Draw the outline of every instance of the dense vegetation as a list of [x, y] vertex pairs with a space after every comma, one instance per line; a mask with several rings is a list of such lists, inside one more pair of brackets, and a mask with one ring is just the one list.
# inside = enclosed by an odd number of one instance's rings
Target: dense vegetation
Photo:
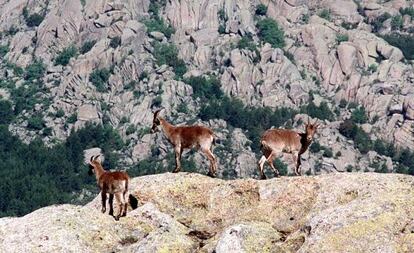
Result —
[[366, 114], [362, 115], [364, 112], [362, 106], [353, 111], [350, 119], [346, 120], [340, 124], [339, 131], [341, 134], [350, 139], [354, 141], [354, 147], [358, 149], [362, 154], [366, 154], [368, 151], [373, 150], [377, 152], [378, 154], [388, 156], [392, 158], [393, 162], [397, 163], [396, 172], [406, 174], [414, 175], [414, 153], [407, 149], [398, 149], [391, 143], [387, 143], [379, 139], [373, 140], [370, 137], [357, 123], [365, 123], [367, 119]]
[[78, 52], [77, 48], [73, 45], [71, 45], [68, 47], [63, 49], [58, 55], [55, 59], [54, 62], [55, 65], [61, 65], [66, 66], [71, 58], [76, 56]]
[[220, 85], [218, 79], [213, 76], [208, 77], [192, 77], [186, 80], [185, 81], [193, 87], [194, 96], [202, 101], [202, 106], [198, 116], [203, 120], [218, 119], [226, 120], [228, 124], [234, 127], [240, 128], [246, 131], [247, 136], [252, 142], [251, 146], [254, 151], [259, 151], [259, 138], [263, 132], [273, 126], [277, 127], [281, 126], [293, 118], [296, 113], [294, 110], [287, 108], [280, 108], [273, 110], [268, 107], [257, 107], [245, 106], [239, 99], [226, 96], [220, 89]]
[[86, 41], [82, 46], [80, 49], [80, 54], [84, 54], [90, 51], [96, 43], [96, 41], [94, 40], [89, 40], [91, 41]]
[[386, 35], [380, 36], [386, 41], [393, 46], [394, 46], [400, 49], [403, 53], [406, 59], [410, 60], [414, 60], [414, 35], [412, 34], [404, 34], [392, 33]]
[[256, 25], [259, 31], [258, 30], [258, 35], [260, 39], [272, 45], [272, 47], [277, 48], [282, 48], [285, 46], [284, 35], [284, 31], [279, 26], [275, 20], [270, 18], [265, 18], [263, 19], [258, 21]]
[[0, 187], [0, 217], [6, 216], [23, 215], [40, 207], [57, 203], [67, 203], [74, 199], [74, 194], [85, 188], [95, 189], [94, 183], [95, 179], [87, 174], [87, 167], [83, 163], [83, 150], [92, 147], [101, 147], [106, 157], [104, 166], [115, 169], [118, 159], [115, 150], [120, 150], [123, 146], [122, 138], [109, 126], [88, 125], [84, 128], [72, 133], [66, 141], [51, 148], [45, 146], [40, 139], [34, 141], [29, 144], [25, 144], [9, 132], [7, 124], [11, 122], [14, 115], [10, 102], [0, 100], [1, 115], [0, 128], [0, 174], [2, 180]]
[[150, 33], [155, 31], [163, 33], [167, 38], [170, 38], [171, 36], [175, 31], [169, 24], [165, 23], [165, 22], [159, 15], [160, 8], [166, 4], [166, 1], [162, 0], [156, 0], [150, 2], [149, 8], [148, 12], [150, 13], [150, 18], [143, 20], [144, 25], [145, 24], [147, 28], [147, 32]]
[[110, 75], [111, 74], [109, 70], [105, 68], [101, 69], [97, 69], [93, 71], [90, 75], [89, 80], [97, 89], [97, 91], [102, 92], [106, 92], [108, 87], [108, 82]]
[[184, 61], [178, 57], [178, 50], [175, 45], [171, 44], [157, 42], [155, 43], [154, 44], [154, 50], [153, 54], [156, 60], [158, 65], [160, 66], [165, 64], [173, 68], [173, 70], [177, 77], [180, 78], [187, 72], [187, 68]]

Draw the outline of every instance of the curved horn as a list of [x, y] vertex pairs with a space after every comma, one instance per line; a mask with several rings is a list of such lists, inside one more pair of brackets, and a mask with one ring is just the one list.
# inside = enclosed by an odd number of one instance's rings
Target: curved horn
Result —
[[93, 160], [94, 156], [91, 156], [90, 161], [91, 163]]
[[154, 116], [157, 117], [160, 111], [161, 111], [165, 108], [161, 108], [159, 109], [154, 112]]
[[310, 123], [310, 118], [308, 114], [308, 118], [307, 125], [311, 124]]

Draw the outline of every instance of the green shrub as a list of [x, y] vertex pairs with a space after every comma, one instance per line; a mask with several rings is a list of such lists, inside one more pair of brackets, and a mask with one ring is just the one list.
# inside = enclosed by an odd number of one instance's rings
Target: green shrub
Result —
[[223, 8], [219, 10], [217, 14], [218, 14], [218, 17], [220, 21], [225, 21], [223, 22], [227, 21], [228, 17], [227, 19], [227, 16], [225, 12], [225, 9]]
[[357, 126], [353, 121], [349, 120], [345, 120], [344, 122], [340, 124], [339, 131], [341, 134], [348, 138], [353, 139], [356, 135], [357, 130]]
[[93, 71], [90, 76], [89, 79], [89, 80], [97, 89], [97, 91], [102, 92], [103, 92], [107, 91], [107, 87], [109, 78], [110, 76], [110, 72], [108, 69], [104, 68], [102, 69], [98, 69]]
[[220, 24], [218, 28], [219, 35], [220, 34], [225, 34], [226, 33], [226, 29], [225, 25], [221, 24]]
[[383, 26], [383, 23], [387, 20], [392, 17], [389, 13], [386, 12], [379, 16], [371, 22], [371, 24], [373, 28], [373, 32], [375, 32], [375, 33], [381, 30]]
[[17, 115], [24, 110], [30, 110], [34, 108], [35, 104], [40, 103], [41, 103], [40, 99], [36, 95], [39, 91], [41, 87], [36, 83], [33, 84], [21, 86], [16, 89], [11, 90], [11, 94], [12, 100], [13, 100], [15, 105], [14, 108], [15, 114]]
[[140, 80], [138, 81], [141, 81], [145, 79], [146, 78], [148, 78], [148, 73], [146, 71], [142, 71], [138, 79]]
[[66, 66], [71, 58], [76, 56], [78, 52], [77, 48], [73, 45], [70, 45], [70, 46], [62, 50], [59, 54], [55, 59], [54, 64], [57, 65], [61, 65]]
[[401, 15], [398, 15], [394, 16], [391, 20], [391, 26], [392, 30], [398, 30], [402, 28], [403, 26], [403, 20]]
[[120, 36], [116, 36], [116, 37], [111, 38], [109, 45], [111, 47], [115, 49], [116, 48], [120, 46], [121, 44], [121, 38]]
[[327, 21], [331, 21], [331, 14], [329, 10], [328, 9], [324, 9], [317, 15], [320, 17], [327, 20]]
[[353, 122], [362, 124], [367, 122], [368, 120], [368, 116], [367, 118], [366, 112], [364, 108], [364, 107], [361, 106], [353, 110], [351, 115], [351, 119]]
[[308, 14], [304, 14], [301, 19], [301, 20], [304, 24], [308, 24], [309, 22], [309, 18], [310, 18]]
[[7, 45], [0, 45], [0, 57], [4, 57], [9, 51], [9, 46]]
[[77, 113], [74, 113], [70, 115], [67, 120], [67, 123], [72, 124], [76, 122], [77, 120]]
[[65, 114], [63, 110], [64, 109], [58, 109], [55, 115], [56, 118], [60, 118], [64, 116]]
[[35, 13], [29, 16], [25, 19], [27, 26], [31, 27], [35, 27], [40, 25], [44, 19], [44, 16], [37, 13]]
[[92, 40], [88, 41], [85, 41], [80, 50], [80, 54], [85, 54], [91, 50], [96, 43], [96, 40]]
[[130, 124], [126, 130], [126, 135], [128, 135], [132, 134], [136, 132], [136, 128], [132, 123], [131, 126]]
[[14, 114], [11, 102], [10, 102], [7, 100], [0, 99], [0, 125], [3, 124], [7, 124], [11, 123], [14, 118]]
[[414, 7], [409, 7], [405, 8], [400, 8], [399, 11], [402, 16], [407, 15], [409, 15], [411, 18], [412, 20], [414, 17]]
[[174, 35], [175, 30], [169, 25], [166, 24], [162, 18], [156, 17], [157, 18], [153, 18], [145, 20], [142, 22], [146, 25], [148, 34], [149, 33], [155, 31], [161, 32], [162, 33], [168, 38], [170, 38], [173, 33]]
[[324, 147], [323, 149], [324, 153], [323, 151], [323, 156], [329, 158], [333, 157], [333, 154], [332, 149], [328, 148], [329, 147]]
[[394, 46], [400, 49], [403, 53], [406, 59], [410, 60], [414, 60], [414, 35], [412, 34], [403, 34], [391, 33], [393, 34], [389, 34], [381, 36], [383, 39], [393, 46]]
[[285, 46], [284, 35], [282, 28], [280, 28], [276, 21], [270, 18], [266, 18], [257, 22], [257, 27], [259, 31], [258, 34], [259, 38], [265, 42], [266, 42], [272, 45], [272, 47], [277, 48], [282, 48]]
[[177, 106], [177, 112], [181, 113], [188, 114], [189, 110], [187, 103], [183, 103], [185, 102], [181, 103]]
[[199, 98], [205, 101], [206, 100], [219, 99], [223, 97], [224, 95], [220, 88], [220, 81], [216, 78], [218, 77], [212, 76], [206, 77], [200, 76], [196, 77], [192, 76], [191, 77], [184, 80], [184, 82], [190, 85], [193, 89], [193, 97], [195, 98]]
[[285, 176], [289, 173], [286, 172], [288, 172], [288, 168], [287, 164], [286, 164], [278, 158], [276, 160], [275, 158], [274, 164], [275, 162], [275, 166], [278, 170], [281, 176]]
[[165, 64], [170, 66], [173, 67], [175, 73], [177, 77], [182, 78], [183, 75], [187, 72], [187, 68], [184, 61], [182, 59], [178, 58], [178, 49], [173, 44], [169, 44], [157, 42], [154, 45], [154, 50], [153, 54], [159, 66]]
[[330, 109], [326, 101], [321, 102], [319, 106], [316, 106], [314, 102], [312, 101], [310, 101], [306, 106], [302, 106], [301, 108], [301, 112], [304, 113], [305, 113], [314, 118], [315, 117], [322, 120], [329, 120], [331, 121], [335, 119], [334, 115]]
[[41, 115], [35, 115], [28, 119], [28, 128], [34, 130], [40, 130], [44, 128], [45, 127], [45, 123]]
[[344, 42], [349, 40], [349, 38], [347, 34], [337, 34], [336, 39], [337, 42], [339, 43]]
[[152, 103], [151, 107], [160, 107], [162, 103], [162, 97], [160, 96], [158, 96], [154, 98]]
[[344, 122], [340, 124], [339, 128], [339, 132], [346, 137], [352, 139], [354, 142], [354, 147], [358, 149], [360, 152], [364, 154], [371, 150], [372, 146], [372, 142], [370, 138], [366, 132], [364, 131], [351, 120], [345, 120]]
[[265, 16], [267, 12], [268, 7], [267, 6], [263, 4], [260, 4], [256, 6], [256, 10], [255, 13], [256, 15]]
[[7, 68], [12, 70], [15, 75], [21, 77], [19, 76], [23, 76], [24, 72], [23, 68], [19, 66], [16, 65], [16, 64], [8, 62], [6, 62], [6, 66]]
[[38, 80], [42, 78], [43, 77], [46, 70], [46, 66], [44, 65], [43, 61], [36, 59], [35, 58], [34, 62], [27, 66], [25, 76], [24, 74], [24, 79], [29, 81]]
[[52, 131], [53, 131], [51, 127], [45, 127], [42, 132], [43, 137], [44, 136], [48, 136], [52, 135]]
[[309, 148], [310, 151], [314, 153], [318, 153], [322, 148], [322, 147], [319, 142], [315, 141], [313, 142], [312, 143]]
[[377, 65], [375, 64], [371, 64], [369, 65], [367, 70], [371, 73], [373, 73], [377, 71]]
[[246, 34], [248, 35], [244, 36], [238, 41], [237, 46], [238, 49], [247, 49], [252, 51], [256, 51], [257, 49], [256, 45], [253, 40], [250, 34]]

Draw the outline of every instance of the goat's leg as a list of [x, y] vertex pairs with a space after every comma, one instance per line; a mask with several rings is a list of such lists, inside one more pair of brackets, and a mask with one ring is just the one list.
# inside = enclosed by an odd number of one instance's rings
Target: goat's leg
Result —
[[216, 160], [214, 156], [210, 150], [210, 149], [203, 148], [202, 151], [207, 157], [209, 159], [210, 163], [209, 171], [207, 175], [211, 177], [215, 177], [216, 175], [215, 166]]
[[109, 205], [110, 209], [109, 211], [109, 215], [113, 216], [113, 200], [114, 196], [113, 194], [109, 194]]
[[101, 212], [104, 213], [106, 212], [106, 197], [107, 199], [106, 191], [102, 190], [101, 193], [102, 207]]
[[117, 219], [117, 222], [123, 213], [124, 204], [123, 197], [122, 193], [118, 193], [120, 192], [116, 193], [115, 192], [115, 197], [118, 204], [119, 210], [117, 211], [119, 211], [117, 215], [115, 216], [114, 217], [116, 221]]
[[279, 177], [280, 175], [278, 169], [274, 166], [273, 162], [274, 156], [275, 158], [275, 153], [272, 152], [267, 158], [267, 161], [272, 169], [275, 175], [275, 177]]
[[301, 164], [301, 159], [299, 154], [296, 155], [296, 160], [295, 173], [297, 176], [301, 176], [300, 166]]
[[183, 149], [179, 146], [177, 145], [174, 150], [175, 150], [175, 154], [176, 166], [174, 170], [173, 169], [173, 173], [176, 173], [180, 171], [181, 169], [181, 156]]
[[265, 180], [263, 179], [267, 179], [266, 174], [265, 176], [263, 169], [264, 171], [264, 163], [266, 162], [266, 158], [263, 154], [258, 163], [258, 168], [260, 176], [260, 179]]
[[123, 217], [127, 215], [127, 207], [129, 198], [129, 194], [127, 189], [126, 192], [125, 190], [123, 194], [124, 204], [124, 209], [122, 215]]

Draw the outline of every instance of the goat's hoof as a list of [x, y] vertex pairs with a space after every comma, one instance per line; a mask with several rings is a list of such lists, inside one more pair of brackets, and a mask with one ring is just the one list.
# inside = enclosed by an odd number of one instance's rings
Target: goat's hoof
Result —
[[122, 217], [126, 217], [126, 215], [128, 214], [124, 213], [123, 212]]
[[101, 210], [102, 213], [105, 213], [106, 211], [105, 207], [104, 209], [103, 207]]
[[109, 214], [111, 216], [113, 216], [113, 212], [110, 211]]
[[214, 178], [216, 177], [216, 173], [213, 173], [209, 172], [208, 171], [207, 176]]
[[176, 173], [180, 172], [180, 169], [177, 169], [177, 168], [173, 170], [172, 173]]
[[119, 218], [119, 216], [114, 216], [114, 219], [117, 221], [119, 221], [120, 216]]
[[260, 176], [261, 181], [262, 180], [266, 180], [267, 178], [264, 174]]

